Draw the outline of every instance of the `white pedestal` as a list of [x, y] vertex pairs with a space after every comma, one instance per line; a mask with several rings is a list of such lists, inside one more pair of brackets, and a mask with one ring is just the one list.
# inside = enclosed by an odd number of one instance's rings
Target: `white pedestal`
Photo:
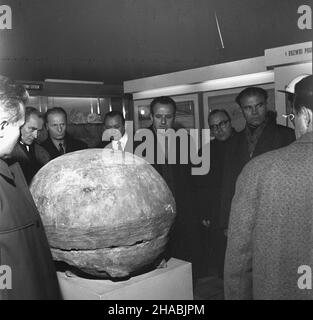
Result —
[[192, 300], [193, 296], [192, 275], [191, 264], [184, 261], [172, 258], [167, 263], [167, 267], [153, 270], [153, 271], [137, 276], [125, 281], [117, 282], [113, 282], [110, 280], [92, 280], [81, 278], [76, 276], [72, 277], [68, 277], [62, 272], [57, 272], [62, 295], [65, 300]]

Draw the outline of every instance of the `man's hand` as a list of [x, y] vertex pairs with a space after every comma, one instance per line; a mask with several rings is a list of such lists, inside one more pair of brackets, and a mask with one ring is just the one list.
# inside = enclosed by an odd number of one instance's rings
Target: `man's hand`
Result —
[[225, 237], [228, 237], [228, 229], [224, 229], [224, 231], [223, 232]]

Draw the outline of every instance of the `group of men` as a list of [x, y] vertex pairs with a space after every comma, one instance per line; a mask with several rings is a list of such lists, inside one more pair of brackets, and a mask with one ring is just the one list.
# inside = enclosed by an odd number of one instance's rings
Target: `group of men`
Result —
[[231, 119], [226, 110], [215, 110], [211, 112], [208, 119], [210, 128], [215, 138], [211, 143], [211, 170], [205, 178], [207, 183], [202, 186], [208, 195], [206, 201], [207, 209], [202, 204], [203, 224], [211, 229], [213, 236], [210, 240], [214, 248], [214, 257], [218, 263], [219, 274], [224, 280], [225, 299], [284, 299], [313, 298], [309, 291], [299, 288], [297, 279], [300, 275], [296, 272], [301, 265], [313, 265], [311, 244], [313, 204], [312, 195], [312, 104], [313, 95], [312, 76], [305, 76], [295, 86], [295, 92], [288, 92], [288, 99], [293, 101], [291, 113], [287, 116], [293, 120], [295, 130], [276, 124], [276, 112], [267, 110], [267, 91], [257, 87], [249, 87], [240, 92], [236, 100], [246, 121], [246, 127], [240, 132], [235, 132], [231, 124]]
[[[236, 182], [239, 175], [244, 166], [253, 158], [266, 152], [286, 146], [295, 140], [294, 130], [277, 124], [275, 113], [273, 116], [273, 111], [269, 111], [267, 102], [268, 100], [267, 92], [263, 89], [258, 87], [249, 87], [240, 92], [236, 99], [236, 101], [239, 106], [246, 121], [246, 126], [241, 132], [235, 132], [230, 128], [232, 123], [228, 120], [224, 128], [216, 125], [216, 130], [213, 123], [219, 114], [212, 115], [209, 120], [213, 131], [217, 133], [216, 143], [212, 142], [212, 156], [214, 160], [215, 152], [218, 159], [217, 169], [220, 181], [220, 185], [217, 181], [216, 186], [220, 188], [215, 192], [218, 194], [217, 200], [218, 214], [217, 229], [218, 259], [219, 273], [223, 273], [224, 257], [226, 248], [229, 218], [232, 199], [234, 195]], [[232, 130], [228, 138], [218, 142], [218, 131], [226, 132]], [[211, 174], [216, 174], [213, 169]], [[222, 143], [225, 147], [220, 147]]]
[[[169, 97], [160, 97], [153, 100], [151, 104], [151, 115], [152, 125], [148, 128], [152, 133], [154, 141], [154, 157], [151, 164], [164, 178], [175, 198], [177, 209], [177, 218], [170, 235], [169, 250], [165, 253], [167, 257], [175, 257], [195, 263], [196, 249], [195, 240], [197, 236], [195, 224], [196, 220], [192, 214], [191, 188], [190, 177], [190, 168], [188, 164], [182, 165], [170, 164], [168, 160], [168, 154], [165, 149], [165, 163], [158, 163], [157, 154], [158, 147], [157, 130], [166, 130], [175, 127], [176, 102]], [[25, 122], [20, 130], [20, 137], [10, 156], [6, 161], [10, 166], [18, 161], [29, 185], [39, 169], [51, 160], [63, 154], [88, 148], [87, 144], [69, 135], [67, 131], [67, 114], [60, 106], [49, 109], [43, 116], [35, 107], [26, 107], [25, 114]], [[133, 153], [140, 142], [134, 140], [133, 132], [127, 132], [125, 126], [125, 119], [122, 113], [118, 111], [111, 111], [106, 114], [103, 121], [104, 129], [102, 139], [97, 148], [110, 148], [117, 151], [125, 151]], [[45, 126], [48, 136], [45, 141], [41, 141], [40, 136]]]
[[292, 111], [288, 116], [293, 122], [297, 140], [292, 144], [265, 154], [252, 160], [243, 169], [238, 178], [236, 189], [231, 208], [225, 266], [225, 297], [231, 299], [313, 299], [311, 278], [309, 273], [301, 283], [301, 271], [303, 266], [311, 268], [313, 264], [312, 247], [312, 219], [313, 213], [312, 186], [313, 176], [312, 172], [313, 140], [313, 76], [311, 75], [298, 82], [295, 87], [295, 94]]
[[[20, 131], [21, 131], [20, 138], [8, 160], [9, 164], [16, 162], [20, 164], [28, 185], [39, 169], [51, 160], [63, 154], [87, 148], [87, 145], [83, 142], [72, 137], [66, 132], [67, 124], [67, 115], [63, 108], [57, 107], [48, 110], [44, 116], [34, 107], [26, 107], [25, 114], [25, 122]], [[45, 124], [48, 134], [48, 138], [40, 144], [38, 143], [38, 139], [43, 129]]]
[[[267, 91], [258, 87], [248, 87], [240, 92], [236, 100], [246, 121], [245, 129], [237, 133], [232, 126], [232, 119], [225, 109], [212, 110], [208, 117], [209, 126], [215, 138], [210, 144], [211, 154], [211, 164], [209, 173], [201, 177], [192, 177], [190, 162], [180, 162], [180, 144], [176, 147], [176, 163], [169, 162], [167, 144], [164, 150], [165, 162], [159, 163], [157, 157], [158, 151], [163, 149], [159, 146], [158, 130], [175, 129], [176, 103], [169, 97], [158, 97], [151, 102], [150, 109], [152, 124], [148, 129], [153, 133], [155, 157], [151, 163], [167, 183], [176, 201], [177, 217], [171, 233], [167, 255], [192, 262], [194, 277], [200, 276], [204, 253], [201, 249], [206, 244], [200, 238], [202, 230], [210, 229], [213, 236], [210, 240], [213, 245], [220, 276], [224, 277], [225, 295], [226, 299], [238, 299], [255, 298], [266, 299], [289, 298], [305, 298], [313, 296], [297, 287], [297, 268], [303, 265], [313, 265], [311, 249], [313, 202], [312, 145], [313, 137], [312, 75], [298, 82], [294, 96], [292, 114], [288, 115], [294, 122], [295, 130], [276, 124], [276, 113], [269, 110]], [[26, 107], [25, 122], [21, 127], [19, 139], [6, 163], [11, 164], [19, 161], [28, 184], [39, 169], [49, 161], [65, 153], [87, 148], [86, 144], [70, 136], [66, 131], [67, 119], [66, 112], [61, 108], [53, 108], [48, 110], [44, 117], [36, 108]], [[121, 113], [114, 110], [105, 115], [103, 140], [97, 147], [102, 148], [110, 146], [113, 150], [134, 152], [138, 144], [125, 129], [125, 119]], [[49, 137], [39, 145], [36, 139], [45, 125]]]

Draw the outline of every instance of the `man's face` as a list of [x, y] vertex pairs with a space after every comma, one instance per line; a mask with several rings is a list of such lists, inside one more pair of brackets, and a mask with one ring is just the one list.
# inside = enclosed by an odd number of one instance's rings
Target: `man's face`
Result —
[[240, 102], [241, 109], [246, 120], [248, 125], [250, 126], [257, 127], [263, 123], [265, 119], [267, 110], [267, 103], [265, 99], [262, 95], [256, 95], [246, 96], [241, 99]]
[[308, 121], [308, 119], [312, 119], [312, 112], [309, 110], [302, 109], [298, 114], [295, 110], [293, 110], [293, 114], [295, 115], [293, 122], [295, 127], [295, 131], [296, 139], [298, 139], [305, 134], [313, 130], [312, 125], [312, 120]]
[[17, 142], [20, 135], [20, 129], [21, 127], [24, 123], [24, 116], [23, 119], [22, 119], [17, 122], [12, 124], [13, 123], [4, 122], [0, 123], [0, 157], [4, 157], [5, 158], [10, 155], [14, 147]]
[[125, 125], [124, 125], [121, 117], [119, 116], [113, 116], [115, 117], [110, 117], [106, 118], [104, 125], [105, 125], [105, 130], [106, 132], [110, 137], [114, 137], [114, 140], [119, 140], [125, 133]]
[[63, 140], [65, 136], [66, 132], [66, 121], [65, 116], [61, 113], [54, 113], [56, 114], [52, 114], [48, 115], [47, 122], [47, 129], [51, 138], [55, 140]]
[[158, 103], [154, 105], [153, 110], [153, 114], [150, 115], [151, 119], [153, 123], [152, 123], [155, 130], [162, 129], [166, 130], [173, 127], [175, 119], [175, 111], [174, 107], [170, 104], [164, 104]]
[[209, 126], [215, 138], [220, 141], [224, 141], [228, 139], [230, 136], [232, 132], [231, 122], [228, 119], [226, 115], [222, 112], [218, 112], [210, 117], [209, 122]]
[[43, 119], [40, 118], [36, 115], [32, 114], [21, 128], [21, 140], [24, 144], [29, 145], [31, 145], [35, 139], [37, 139], [39, 134], [43, 127]]

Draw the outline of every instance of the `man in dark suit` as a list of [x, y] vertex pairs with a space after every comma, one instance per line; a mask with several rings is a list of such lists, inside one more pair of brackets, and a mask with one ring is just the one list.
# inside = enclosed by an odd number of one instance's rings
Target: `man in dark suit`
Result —
[[259, 87], [248, 87], [239, 93], [236, 99], [237, 104], [239, 105], [246, 120], [246, 126], [242, 131], [232, 137], [227, 147], [224, 160], [224, 170], [222, 180], [220, 210], [220, 228], [224, 231], [225, 237], [227, 237], [228, 225], [231, 203], [235, 190], [236, 180], [242, 169], [251, 159], [266, 152], [280, 148], [288, 145], [295, 140], [295, 133], [292, 129], [276, 124], [276, 118], [269, 116], [267, 102], [268, 96], [266, 91]]
[[124, 151], [132, 153], [134, 152], [135, 147], [133, 148], [134, 143], [133, 136], [133, 132], [127, 132], [125, 128], [125, 119], [122, 113], [118, 111], [111, 111], [106, 114], [104, 118], [104, 131], [102, 137], [102, 142], [96, 147], [101, 148], [109, 148], [116, 151]]
[[[175, 149], [171, 144], [171, 139], [166, 137], [166, 133], [168, 129], [173, 129], [175, 126], [176, 104], [174, 100], [169, 97], [158, 97], [153, 100], [150, 105], [150, 111], [152, 123], [149, 129], [152, 131], [154, 139], [154, 157], [153, 166], [165, 180], [171, 190], [176, 202], [176, 206], [177, 216], [172, 230], [170, 236], [168, 255], [180, 259], [188, 261], [193, 263], [193, 267], [194, 281], [197, 276], [199, 261], [197, 253], [199, 248], [197, 224], [197, 218], [193, 211], [192, 205], [191, 176], [191, 171], [190, 160], [186, 163], [182, 163], [180, 155], [181, 145], [177, 143]], [[176, 155], [176, 163], [172, 163], [169, 154], [173, 151]], [[159, 134], [163, 134], [160, 130], [165, 132], [165, 144], [161, 143]], [[165, 161], [158, 161], [161, 157], [158, 158], [158, 152], [164, 153], [164, 157]], [[189, 140], [189, 136], [186, 130], [186, 135]]]
[[264, 89], [257, 87], [248, 87], [239, 93], [236, 99], [237, 104], [239, 105], [246, 120], [246, 126], [243, 130], [233, 137], [229, 146], [225, 159], [225, 167], [222, 184], [221, 213], [221, 224], [227, 230], [231, 201], [234, 194], [236, 181], [239, 174], [246, 163], [251, 159], [266, 152], [286, 146], [295, 140], [295, 135], [294, 130], [277, 124], [275, 119], [268, 117], [267, 100], [267, 93]]
[[26, 180], [29, 186], [32, 179], [39, 169], [47, 163], [50, 159], [48, 152], [36, 142], [36, 140], [42, 129], [44, 124], [43, 115], [35, 108], [31, 107], [27, 107], [25, 113], [25, 122], [20, 131], [21, 131], [20, 139], [15, 146], [8, 161], [9, 164], [12, 164], [17, 161], [20, 165]]
[[64, 109], [60, 107], [55, 107], [46, 111], [45, 118], [46, 126], [48, 133], [48, 138], [41, 145], [47, 150], [50, 155], [51, 159], [53, 159], [63, 154], [85, 149], [88, 147], [85, 143], [72, 137], [66, 132], [67, 124], [67, 115]]
[[[215, 202], [220, 198], [220, 184], [223, 171], [224, 157], [227, 143], [236, 133], [232, 125], [230, 116], [225, 109], [215, 109], [210, 112], [208, 119], [209, 126], [214, 138], [210, 143], [210, 170], [207, 175], [195, 176], [200, 188], [205, 187], [207, 191], [206, 199], [204, 199], [206, 204], [203, 208], [203, 225], [208, 226], [215, 220], [218, 212], [219, 203]], [[207, 207], [209, 202], [210, 208]], [[208, 203], [208, 195], [210, 199]], [[213, 188], [215, 192], [212, 192]]]
[[224, 270], [224, 248], [226, 245], [226, 239], [219, 227], [218, 218], [219, 220], [221, 189], [221, 182], [223, 171], [225, 152], [227, 145], [232, 137], [237, 134], [232, 125], [231, 117], [225, 109], [216, 109], [211, 111], [208, 117], [208, 123], [211, 131], [211, 135], [215, 138], [209, 144], [204, 146], [204, 148], [210, 148], [210, 171], [205, 175], [194, 176], [192, 177], [195, 194], [195, 201], [196, 211], [203, 226], [200, 233], [202, 239], [201, 243], [202, 247], [203, 261], [201, 271], [205, 277], [209, 270], [209, 266], [217, 267], [219, 277], [222, 278]]

